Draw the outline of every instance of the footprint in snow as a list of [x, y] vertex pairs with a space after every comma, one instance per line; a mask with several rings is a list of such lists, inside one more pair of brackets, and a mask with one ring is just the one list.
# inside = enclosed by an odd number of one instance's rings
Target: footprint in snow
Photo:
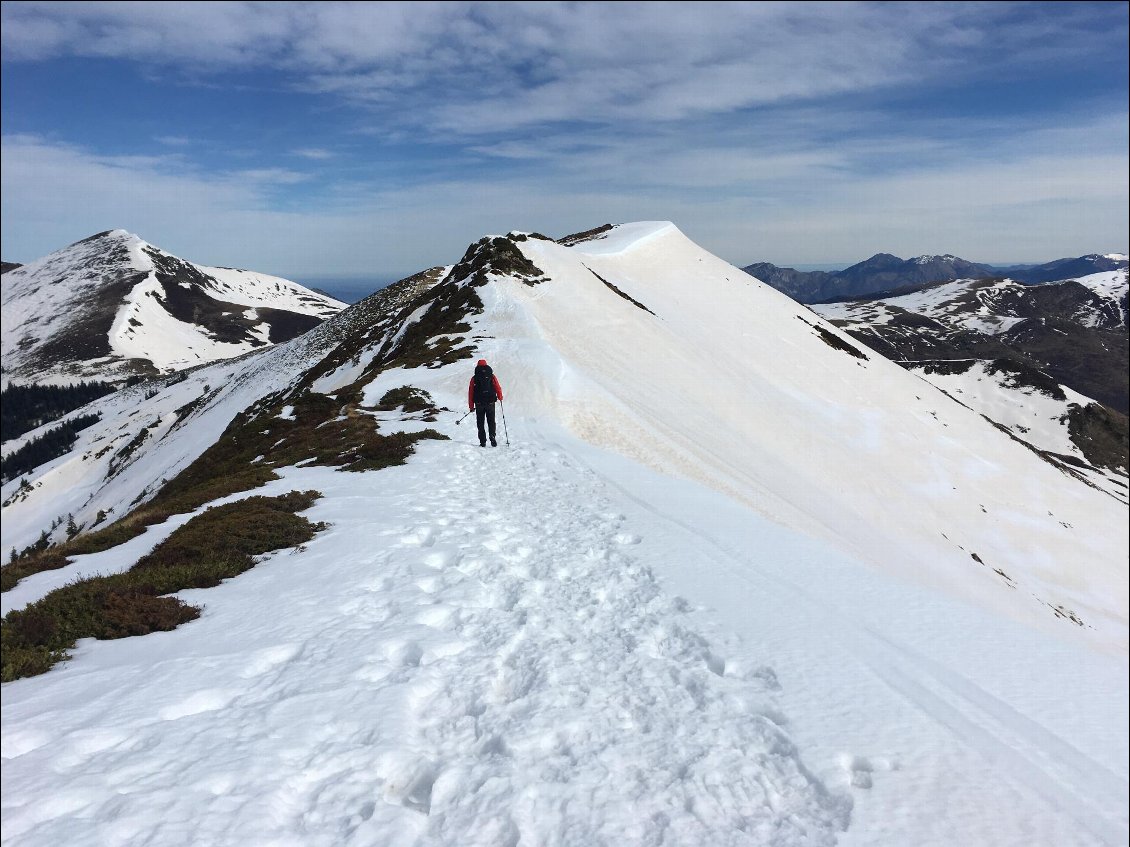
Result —
[[266, 674], [292, 661], [302, 653], [302, 646], [298, 643], [286, 643], [259, 650], [252, 654], [248, 663], [240, 674], [241, 678], [248, 679], [258, 677]]
[[444, 549], [437, 549], [425, 556], [423, 560], [425, 565], [436, 570], [441, 570], [458, 564], [461, 555], [452, 550]]
[[878, 771], [894, 771], [899, 769], [898, 762], [885, 758], [871, 758], [844, 753], [839, 758], [841, 766], [845, 772], [849, 784], [853, 787], [864, 789], [870, 789], [873, 785], [873, 772]]
[[416, 614], [415, 622], [433, 629], [444, 630], [449, 628], [453, 620], [457, 618], [457, 611], [454, 607], [439, 603], [428, 606]]
[[170, 721], [206, 712], [220, 710], [226, 706], [238, 696], [238, 692], [222, 689], [206, 689], [197, 692], [178, 703], [165, 707], [159, 711], [158, 716], [163, 720]]
[[410, 546], [418, 546], [427, 547], [434, 544], [436, 534], [434, 529], [429, 526], [421, 526], [401, 536], [400, 540], [403, 545]]
[[402, 667], [418, 667], [424, 653], [423, 648], [414, 640], [394, 640], [386, 643], [383, 647], [385, 655], [389, 661]]

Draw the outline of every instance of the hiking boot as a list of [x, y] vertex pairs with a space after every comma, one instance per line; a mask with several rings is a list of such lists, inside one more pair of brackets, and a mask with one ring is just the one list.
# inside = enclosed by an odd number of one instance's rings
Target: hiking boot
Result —
[[490, 441], [492, 447], [497, 447], [497, 441], [492, 439], [491, 442]]

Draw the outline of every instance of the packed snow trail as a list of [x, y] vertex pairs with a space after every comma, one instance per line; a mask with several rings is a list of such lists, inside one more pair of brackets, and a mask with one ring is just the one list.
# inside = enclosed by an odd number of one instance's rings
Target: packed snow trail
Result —
[[686, 620], [689, 603], [664, 593], [634, 551], [640, 539], [604, 495], [598, 479], [558, 452], [532, 447], [493, 450], [447, 444], [427, 447], [409, 468], [357, 476], [318, 469], [291, 470], [272, 489], [317, 488], [328, 494], [308, 515], [334, 525], [299, 552], [284, 552], [215, 590], [182, 592], [186, 600], [207, 605], [203, 618], [168, 634], [83, 645], [74, 661], [47, 676], [6, 686], [4, 702], [4, 843], [31, 844], [555, 844], [831, 844], [850, 819], [851, 798], [814, 777], [777, 721], [775, 673], [766, 665], [734, 670]]

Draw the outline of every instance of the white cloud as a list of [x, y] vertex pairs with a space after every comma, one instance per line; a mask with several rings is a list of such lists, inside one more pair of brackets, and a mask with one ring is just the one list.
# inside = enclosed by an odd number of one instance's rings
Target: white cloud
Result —
[[244, 182], [250, 185], [294, 185], [308, 181], [311, 177], [305, 173], [283, 168], [259, 168], [232, 172], [229, 178], [240, 182]]
[[1010, 4], [685, 3], [65, 3], [4, 3], [1, 39], [6, 60], [25, 61], [69, 55], [117, 58], [174, 68], [196, 77], [265, 68], [285, 71], [291, 84], [308, 91], [333, 94], [380, 111], [384, 121], [459, 133], [496, 133], [561, 121], [669, 121], [873, 89], [923, 79], [991, 72], [1003, 63], [1057, 60], [1066, 55], [1082, 57], [1104, 48], [1125, 49], [1118, 32], [1094, 32], [1092, 9], [1064, 5], [1030, 6], [1019, 16]]
[[293, 155], [316, 161], [324, 161], [334, 158], [335, 154], [331, 151], [319, 148], [300, 148], [292, 151]]
[[[567, 167], [426, 182], [395, 189], [373, 183], [345, 182], [330, 201], [304, 204], [299, 212], [273, 209], [270, 194], [288, 174], [240, 172], [212, 176], [187, 170], [177, 158], [103, 157], [25, 136], [3, 138], [3, 241], [7, 260], [28, 261], [98, 231], [121, 226], [185, 258], [209, 264], [240, 266], [291, 277], [357, 274], [390, 277], [457, 260], [467, 245], [484, 234], [520, 229], [560, 235], [612, 221], [670, 219], [706, 248], [739, 265], [763, 259], [780, 263], [858, 260], [881, 250], [906, 256], [949, 251], [977, 261], [1046, 260], [1063, 256], [1126, 250], [1128, 173], [1125, 156], [1109, 154], [1081, 159], [1067, 153], [1023, 153], [1003, 166], [953, 161], [941, 168], [863, 177], [815, 155], [759, 162], [735, 149], [711, 151], [701, 159], [656, 144], [639, 163], [640, 175], [650, 168], [669, 174], [662, 179], [641, 180], [631, 192], [607, 180], [599, 169], [583, 173], [595, 159]], [[610, 148], [597, 152], [614, 168], [630, 160], [629, 150]], [[745, 192], [726, 192], [723, 182], [732, 171], [747, 179]]]

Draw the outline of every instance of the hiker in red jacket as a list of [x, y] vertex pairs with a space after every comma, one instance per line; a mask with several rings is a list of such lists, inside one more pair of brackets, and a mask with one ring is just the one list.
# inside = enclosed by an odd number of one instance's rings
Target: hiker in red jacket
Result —
[[500, 385], [491, 368], [484, 359], [479, 359], [474, 374], [470, 381], [468, 391], [468, 401], [469, 411], [476, 411], [476, 416], [480, 446], [486, 447], [487, 433], [484, 423], [489, 427], [489, 436], [491, 447], [497, 446], [496, 433], [495, 402], [503, 400], [503, 393]]

